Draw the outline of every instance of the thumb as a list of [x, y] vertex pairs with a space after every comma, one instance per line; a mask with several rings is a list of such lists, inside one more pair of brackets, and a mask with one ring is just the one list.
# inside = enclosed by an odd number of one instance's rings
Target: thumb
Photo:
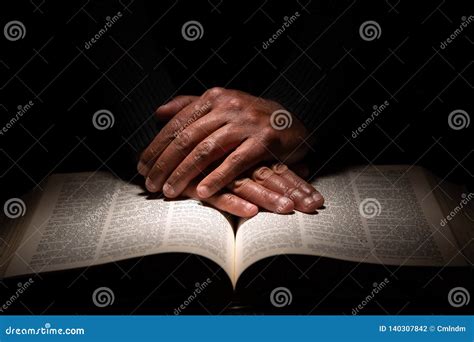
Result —
[[170, 101], [163, 105], [157, 108], [155, 112], [157, 117], [164, 120], [169, 119], [175, 115], [179, 112], [185, 107], [194, 101], [198, 99], [198, 96], [182, 95], [174, 98]]

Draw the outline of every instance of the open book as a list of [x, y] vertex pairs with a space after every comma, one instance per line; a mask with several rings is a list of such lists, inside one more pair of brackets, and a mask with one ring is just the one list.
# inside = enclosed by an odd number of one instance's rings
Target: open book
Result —
[[433, 176], [422, 168], [403, 166], [376, 166], [353, 168], [317, 179], [314, 184], [326, 198], [325, 207], [314, 214], [295, 213], [287, 215], [262, 212], [252, 218], [238, 220], [195, 200], [180, 200], [174, 201], [152, 198], [138, 185], [130, 184], [107, 173], [85, 173], [57, 174], [50, 176], [40, 194], [26, 199], [26, 216], [14, 219], [5, 218], [0, 233], [0, 278], [84, 267], [148, 255], [173, 252], [196, 254], [211, 260], [224, 270], [235, 289], [240, 278], [251, 265], [268, 257], [284, 254], [301, 254], [375, 264], [417, 266], [453, 266], [466, 265], [473, 257], [472, 239], [474, 235], [473, 224], [467, 215], [467, 205], [456, 216], [451, 213], [467, 195], [461, 198], [462, 189], [441, 189]]

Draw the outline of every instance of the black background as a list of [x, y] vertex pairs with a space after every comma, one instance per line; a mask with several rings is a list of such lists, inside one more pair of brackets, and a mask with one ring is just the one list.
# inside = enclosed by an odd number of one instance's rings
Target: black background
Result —
[[[473, 175], [472, 126], [454, 131], [448, 124], [448, 116], [453, 110], [462, 109], [472, 116], [474, 88], [474, 40], [472, 23], [443, 50], [439, 45], [458, 28], [464, 17], [474, 14], [472, 2], [394, 1], [339, 1], [332, 4], [302, 1], [296, 2], [260, 1], [248, 3], [224, 1], [161, 1], [157, 4], [147, 4], [147, 11], [140, 10], [142, 3], [124, 1], [99, 2], [75, 1], [4, 1], [0, 6], [0, 27], [12, 20], [20, 20], [27, 27], [24, 39], [12, 42], [0, 36], [0, 118], [2, 127], [14, 116], [17, 106], [33, 101], [35, 105], [10, 130], [0, 137], [1, 193], [2, 200], [19, 195], [36, 186], [50, 173], [64, 171], [110, 169], [134, 174], [135, 163], [126, 151], [130, 148], [117, 126], [104, 132], [93, 129], [92, 116], [98, 109], [118, 106], [129, 97], [133, 100], [133, 88], [145, 73], [137, 67], [137, 80], [121, 83], [104, 56], [112, 59], [121, 57], [129, 47], [113, 41], [114, 27], [88, 51], [83, 46], [104, 23], [104, 13], [111, 15], [120, 10], [124, 16], [116, 25], [124, 30], [138, 20], [154, 24], [149, 33], [158, 42], [164, 68], [170, 72], [175, 86], [169, 97], [181, 94], [200, 94], [210, 87], [221, 86], [240, 89], [258, 95], [279, 75], [289, 54], [300, 49], [293, 43], [304, 29], [298, 21], [267, 50], [261, 46], [280, 26], [284, 17], [298, 10], [303, 18], [313, 8], [323, 8], [335, 21], [330, 27], [326, 25], [312, 37], [303, 37], [302, 41], [312, 41], [322, 33], [321, 50], [329, 40], [334, 47], [321, 63], [335, 66], [344, 72], [331, 100], [334, 114], [314, 133], [322, 137], [309, 161], [316, 171], [328, 160], [327, 168], [341, 163], [414, 164], [423, 165], [443, 178], [472, 187]], [[205, 27], [202, 39], [190, 43], [181, 37], [181, 27], [187, 20], [197, 20]], [[389, 100], [390, 106], [355, 140], [350, 135], [372, 113], [372, 107]], [[376, 20], [381, 28], [381, 38], [365, 42], [359, 35], [359, 25], [368, 20]], [[129, 50], [123, 58], [141, 60], [141, 50], [138, 46]]]

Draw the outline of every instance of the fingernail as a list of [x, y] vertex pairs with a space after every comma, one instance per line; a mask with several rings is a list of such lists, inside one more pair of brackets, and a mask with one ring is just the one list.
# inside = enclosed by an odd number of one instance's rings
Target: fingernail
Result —
[[245, 205], [245, 209], [248, 214], [253, 216], [254, 215], [258, 212], [258, 207], [250, 203], [248, 203]]
[[147, 178], [145, 184], [147, 189], [152, 192], [156, 191], [157, 189], [156, 185], [154, 184], [150, 178]]
[[141, 175], [145, 175], [148, 174], [149, 169], [148, 168], [145, 163], [144, 163], [140, 160], [137, 166], [137, 170]]
[[197, 187], [197, 192], [199, 196], [199, 197], [206, 198], [210, 196], [210, 190], [208, 186], [202, 185]]
[[324, 203], [324, 199], [322, 195], [318, 193], [313, 193], [312, 198], [320, 205], [318, 206], [322, 206]]
[[176, 193], [175, 192], [173, 188], [170, 184], [166, 183], [165, 183], [163, 187], [163, 191], [166, 196], [172, 196]]
[[301, 189], [308, 194], [312, 194], [314, 190], [314, 188], [313, 188], [309, 185], [303, 184], [302, 186], [301, 184]]
[[276, 166], [275, 164], [275, 168], [274, 168], [276, 172], [281, 173], [285, 172], [288, 168], [285, 164], [279, 163]]
[[306, 197], [303, 201], [304, 206], [308, 208], [312, 206], [315, 206], [316, 202], [314, 198], [312, 197]]

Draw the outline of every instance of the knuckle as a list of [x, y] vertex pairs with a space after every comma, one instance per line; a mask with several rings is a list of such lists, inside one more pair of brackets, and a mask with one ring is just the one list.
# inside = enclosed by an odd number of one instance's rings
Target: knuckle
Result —
[[291, 187], [286, 189], [284, 195], [285, 193], [285, 197], [287, 197], [291, 200], [295, 200], [298, 197], [299, 191], [297, 188]]
[[249, 124], [253, 125], [257, 125], [260, 123], [261, 119], [261, 114], [257, 111], [250, 109], [246, 114], [246, 122]]
[[214, 142], [210, 140], [206, 140], [201, 143], [197, 148], [196, 153], [194, 159], [196, 162], [200, 161], [209, 156], [212, 151], [213, 151], [215, 144]]
[[236, 197], [232, 194], [228, 193], [226, 193], [222, 195], [223, 197], [223, 199], [227, 205], [234, 205], [236, 201]]
[[152, 158], [153, 160], [153, 154], [154, 156], [153, 150], [150, 148], [143, 152], [141, 159], [145, 164], [149, 163]]
[[[296, 180], [295, 183], [294, 182], [296, 188], [300, 189], [301, 187], [301, 190], [306, 183], [304, 181]], [[307, 185], [310, 187], [312, 187], [309, 184]]]
[[195, 117], [200, 115], [202, 110], [203, 110], [204, 106], [198, 103], [196, 103], [193, 107], [193, 116]]
[[242, 191], [251, 180], [248, 178], [242, 178], [244, 179], [240, 179], [233, 182], [231, 187], [232, 187], [233, 190], [238, 191]]
[[232, 137], [243, 133], [241, 128], [238, 126], [233, 124], [229, 124], [219, 129], [224, 133], [225, 137], [226, 136]]
[[215, 98], [220, 96], [224, 94], [225, 90], [225, 88], [219, 87], [213, 87], [206, 91], [206, 95], [210, 97], [211, 98]]
[[146, 163], [151, 163], [158, 155], [158, 148], [152, 143], [142, 154], [141, 159]]
[[173, 175], [166, 181], [171, 185], [174, 185], [185, 173], [183, 169], [179, 168], [178, 168], [174, 171]]
[[271, 176], [272, 175], [272, 171], [267, 167], [263, 166], [256, 169], [253, 173], [253, 178], [259, 180], [265, 180]]
[[163, 172], [164, 168], [164, 166], [162, 162], [160, 161], [156, 161], [153, 167], [154, 171], [157, 172]]
[[269, 142], [274, 140], [278, 138], [278, 131], [277, 131], [270, 126], [265, 126], [261, 131], [261, 135], [263, 140]]
[[241, 165], [243, 163], [244, 157], [241, 153], [234, 153], [230, 156], [230, 160], [231, 164], [236, 165]]
[[226, 184], [222, 184], [224, 183], [225, 175], [222, 171], [216, 170], [212, 173], [214, 173], [214, 178], [213, 178], [215, 187], [216, 186], [221, 186]]
[[274, 198], [271, 194], [266, 188], [262, 188], [259, 195], [261, 198], [263, 202], [268, 203], [274, 203], [276, 202], [276, 198]]
[[191, 139], [191, 138], [190, 134], [184, 131], [180, 133], [174, 141], [176, 149], [182, 151], [187, 149], [190, 143]]
[[242, 109], [244, 105], [244, 101], [242, 99], [235, 97], [229, 101], [229, 106], [234, 109]]
[[171, 134], [174, 137], [178, 136], [182, 133], [181, 131], [183, 126], [180, 120], [175, 118], [176, 119], [173, 119], [169, 122]]

